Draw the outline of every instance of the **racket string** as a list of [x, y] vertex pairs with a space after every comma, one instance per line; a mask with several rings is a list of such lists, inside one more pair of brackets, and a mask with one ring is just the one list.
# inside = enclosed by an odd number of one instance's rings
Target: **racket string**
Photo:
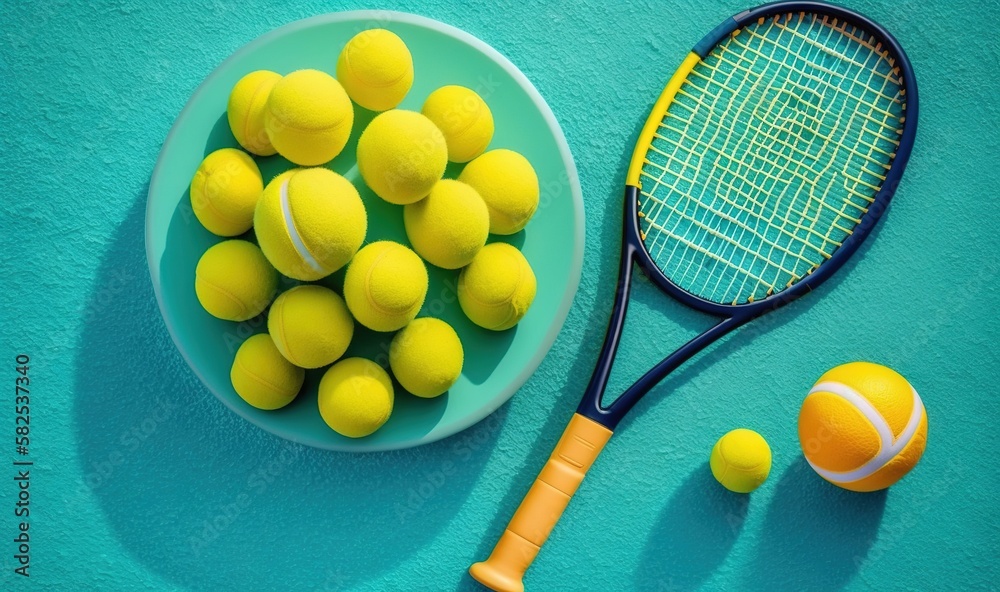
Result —
[[[741, 146], [747, 141], [747, 137], [750, 132], [755, 132], [751, 139], [751, 147], [759, 154], [762, 150], [766, 151], [768, 147], [752, 139], [764, 134], [760, 128], [747, 125], [743, 127], [743, 133], [735, 139], [734, 143]], [[752, 190], [760, 190], [765, 189], [757, 184], [758, 179], [749, 179], [739, 170], [733, 170], [731, 167], [734, 162], [739, 162], [727, 158], [724, 172], [730, 173], [733, 179], [741, 178], [744, 182], [750, 185]], [[719, 273], [719, 260], [717, 259], [705, 276], [703, 289], [707, 288], [710, 281], [713, 277], [717, 280], [714, 287], [717, 289], [727, 274]], [[742, 93], [742, 102], [738, 105], [737, 109], [745, 109], [745, 104], [750, 101], [759, 101], [758, 96], [762, 93], [758, 89], [763, 79], [759, 77], [748, 93]], [[723, 185], [728, 185], [730, 190], [739, 193], [743, 193], [743, 197], [747, 198], [749, 202], [757, 206], [761, 211], [753, 214], [760, 216], [763, 212], [764, 204], [755, 200], [751, 194], [735, 186], [720, 179]], [[757, 284], [764, 284], [770, 281], [752, 274], [745, 274], [744, 279], [754, 279]], [[718, 130], [726, 129], [731, 136], [736, 127], [719, 126], [717, 121], [711, 121], [711, 125], [716, 125]], [[729, 206], [728, 212], [732, 212], [739, 205], [733, 200], [727, 200], [723, 194], [723, 199]], [[738, 264], [737, 269], [745, 267], [748, 253], [745, 249]], [[691, 261], [682, 276], [687, 277], [692, 268], [697, 269]], [[740, 241], [745, 240], [747, 227], [744, 226], [741, 233]], [[717, 239], [720, 233], [715, 232], [712, 247], [717, 247]], [[776, 243], [768, 241], [772, 253], [775, 247], [781, 247]], [[753, 252], [756, 257], [767, 261], [767, 257]], [[727, 154], [725, 151], [718, 151], [718, 156], [725, 158]], [[736, 64], [744, 59], [742, 55], [736, 55]], [[740, 68], [733, 68], [728, 71], [729, 77]], [[780, 270], [792, 275], [795, 273], [779, 266]], [[762, 235], [755, 229], [756, 238], [761, 239]], [[727, 84], [722, 84], [723, 88], [732, 91]], [[757, 170], [757, 177], [766, 171]], [[718, 134], [709, 139], [715, 142]], [[738, 92], [730, 92], [735, 96], [740, 96]], [[676, 252], [676, 243], [675, 248], [671, 255], [672, 257]], [[706, 183], [702, 189], [708, 188]], [[697, 115], [698, 109], [692, 114]], [[771, 178], [772, 183], [777, 178]], [[720, 95], [716, 94], [712, 96], [718, 97]], [[710, 143], [705, 145], [710, 148]], [[709, 114], [713, 114], [710, 109]], [[765, 183], [769, 180], [765, 179]]]
[[770, 19], [735, 32], [692, 70], [653, 137], [642, 171], [641, 225], [648, 253], [669, 278], [685, 290], [712, 301], [729, 304], [753, 301], [791, 286], [826, 261], [860, 221], [881, 185], [898, 145], [904, 98], [898, 71], [887, 54], [855, 28], [806, 15]]

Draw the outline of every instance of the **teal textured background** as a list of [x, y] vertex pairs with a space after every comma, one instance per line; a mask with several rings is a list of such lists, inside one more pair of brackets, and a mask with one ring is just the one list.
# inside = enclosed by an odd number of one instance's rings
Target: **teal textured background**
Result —
[[[13, 577], [13, 470], [0, 471], [0, 588], [89, 590], [230, 589], [420, 590], [475, 589], [464, 569], [487, 553], [575, 407], [597, 353], [611, 299], [619, 244], [620, 188], [635, 135], [661, 85], [703, 33], [746, 4], [648, 1], [618, 6], [595, 2], [388, 2], [382, 7], [422, 14], [470, 31], [506, 55], [532, 80], [560, 120], [580, 170], [587, 211], [585, 277], [564, 331], [534, 377], [497, 414], [454, 438], [403, 452], [345, 455], [293, 446], [242, 421], [202, 388], [178, 355], [158, 314], [143, 254], [143, 222], [148, 179], [169, 127], [199, 82], [233, 51], [273, 27], [323, 12], [372, 6], [306, 1], [291, 7], [217, 1], [166, 7], [142, 2], [5, 4], [0, 64], [2, 294], [0, 362], [12, 386], [15, 354], [32, 355], [32, 583]], [[1000, 546], [995, 449], [997, 359], [998, 179], [996, 4], [872, 0], [848, 3], [885, 24], [909, 52], [921, 86], [921, 122], [910, 167], [883, 224], [852, 263], [816, 293], [732, 335], [664, 382], [625, 422], [590, 475], [525, 581], [533, 589], [979, 589], [995, 587]], [[909, 377], [928, 407], [929, 448], [914, 473], [887, 492], [859, 496], [819, 480], [801, 459], [794, 428], [799, 403], [813, 381], [827, 368], [856, 358], [886, 363]], [[639, 283], [614, 383], [620, 385], [710, 322]], [[718, 435], [738, 425], [758, 429], [775, 451], [771, 479], [748, 498], [727, 494], [712, 482], [705, 460]], [[0, 434], [13, 429], [11, 386], [0, 405]], [[11, 437], [0, 435], [0, 456], [13, 455]]]

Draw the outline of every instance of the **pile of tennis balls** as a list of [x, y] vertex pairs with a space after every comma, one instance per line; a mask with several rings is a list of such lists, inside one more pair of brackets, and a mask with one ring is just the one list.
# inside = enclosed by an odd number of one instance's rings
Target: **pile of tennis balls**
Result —
[[[396, 332], [389, 347], [389, 369], [403, 388], [419, 397], [438, 397], [453, 385], [461, 373], [465, 352], [456, 330], [439, 318], [417, 317], [429, 289], [426, 263], [458, 273], [458, 302], [468, 319], [484, 328], [502, 332], [518, 323], [535, 299], [536, 279], [529, 263], [517, 248], [503, 242], [486, 243], [490, 234], [511, 235], [524, 229], [539, 203], [539, 182], [531, 163], [519, 153], [505, 149], [487, 150], [494, 133], [494, 118], [485, 101], [473, 90], [459, 86], [442, 86], [427, 97], [420, 112], [397, 109], [414, 82], [413, 59], [403, 40], [386, 29], [361, 31], [346, 44], [336, 63], [336, 77], [312, 68], [283, 75], [268, 71], [252, 71], [237, 82], [228, 101], [227, 119], [235, 139], [244, 150], [225, 148], [209, 154], [194, 173], [190, 190], [193, 211], [205, 229], [229, 239], [208, 248], [196, 267], [195, 294], [206, 311], [223, 320], [244, 321], [268, 311], [267, 332], [246, 339], [236, 354], [231, 374], [234, 389], [248, 404], [267, 411], [282, 408], [295, 399], [304, 384], [305, 370], [329, 367], [320, 380], [318, 406], [323, 420], [340, 435], [357, 438], [372, 434], [388, 420], [394, 405], [394, 384], [387, 370], [365, 358], [342, 359], [359, 324], [377, 332]], [[381, 199], [400, 206], [409, 246], [389, 241], [365, 242], [370, 227], [365, 206], [355, 184], [324, 166], [344, 150], [355, 126], [354, 104], [377, 113], [357, 139], [357, 167], [362, 181]], [[266, 181], [251, 154], [263, 157], [278, 154], [297, 166]], [[316, 282], [347, 266], [342, 294]], [[467, 164], [456, 179], [443, 179], [448, 161]], [[302, 283], [276, 296], [281, 274]], [[238, 238], [252, 230], [256, 241]]]

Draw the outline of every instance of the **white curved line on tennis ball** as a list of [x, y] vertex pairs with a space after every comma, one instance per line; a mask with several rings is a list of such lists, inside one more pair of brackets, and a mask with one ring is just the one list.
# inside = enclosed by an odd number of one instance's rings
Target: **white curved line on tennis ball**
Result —
[[314, 258], [305, 245], [297, 231], [290, 209], [288, 190], [289, 179], [287, 179], [282, 182], [280, 189], [280, 197], [283, 221], [287, 230], [293, 246], [300, 256], [311, 269], [317, 273], [321, 273], [325, 270]]

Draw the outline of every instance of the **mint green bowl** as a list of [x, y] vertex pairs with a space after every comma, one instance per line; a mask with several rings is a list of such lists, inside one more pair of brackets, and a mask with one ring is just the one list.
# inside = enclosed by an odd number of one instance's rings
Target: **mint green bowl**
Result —
[[[508, 60], [481, 41], [457, 29], [423, 17], [396, 12], [360, 11], [329, 14], [295, 22], [262, 36], [227, 59], [198, 88], [178, 118], [164, 144], [150, 183], [146, 217], [147, 258], [158, 302], [168, 330], [186, 361], [212, 393], [238, 414], [269, 432], [299, 443], [332, 450], [369, 451], [411, 447], [447, 437], [480, 421], [509, 399], [540, 364], [562, 326], [579, 283], [584, 243], [583, 206], [577, 173], [564, 136], [550, 109], [526, 77]], [[404, 40], [412, 52], [416, 71], [414, 85], [400, 108], [419, 110], [429, 93], [442, 85], [457, 84], [475, 89], [487, 100], [496, 121], [496, 133], [489, 148], [509, 148], [523, 153], [535, 167], [543, 191], [538, 212], [524, 231], [511, 237], [491, 236], [490, 241], [505, 240], [522, 249], [538, 279], [537, 298], [518, 327], [498, 334], [469, 323], [456, 302], [455, 291], [458, 273], [428, 266], [432, 282], [420, 316], [440, 317], [454, 326], [465, 347], [466, 361], [461, 378], [446, 395], [430, 400], [414, 397], [397, 385], [395, 407], [390, 420], [376, 433], [360, 440], [341, 437], [326, 426], [317, 410], [317, 385], [324, 369], [308, 372], [304, 389], [292, 404], [278, 411], [261, 411], [246, 404], [234, 391], [228, 377], [237, 348], [249, 335], [267, 330], [265, 317], [238, 324], [214, 319], [199, 306], [194, 289], [195, 266], [204, 250], [223, 239], [208, 233], [191, 213], [188, 182], [205, 155], [219, 148], [238, 147], [228, 128], [225, 111], [230, 89], [244, 74], [261, 68], [283, 73], [310, 67], [333, 74], [339, 50], [358, 31], [379, 27], [392, 30]], [[350, 144], [328, 167], [346, 176], [359, 188], [368, 210], [369, 228], [365, 243], [386, 239], [408, 244], [403, 227], [401, 207], [385, 203], [367, 189], [355, 171], [355, 147], [358, 136], [374, 114], [356, 107], [355, 124]], [[370, 332], [359, 325], [347, 356], [364, 356], [386, 366], [390, 334]], [[255, 158], [267, 180], [293, 165], [276, 156]], [[322, 282], [340, 291], [342, 270]], [[462, 167], [450, 164], [446, 177], [456, 176]], [[286, 279], [283, 291], [296, 283]]]

